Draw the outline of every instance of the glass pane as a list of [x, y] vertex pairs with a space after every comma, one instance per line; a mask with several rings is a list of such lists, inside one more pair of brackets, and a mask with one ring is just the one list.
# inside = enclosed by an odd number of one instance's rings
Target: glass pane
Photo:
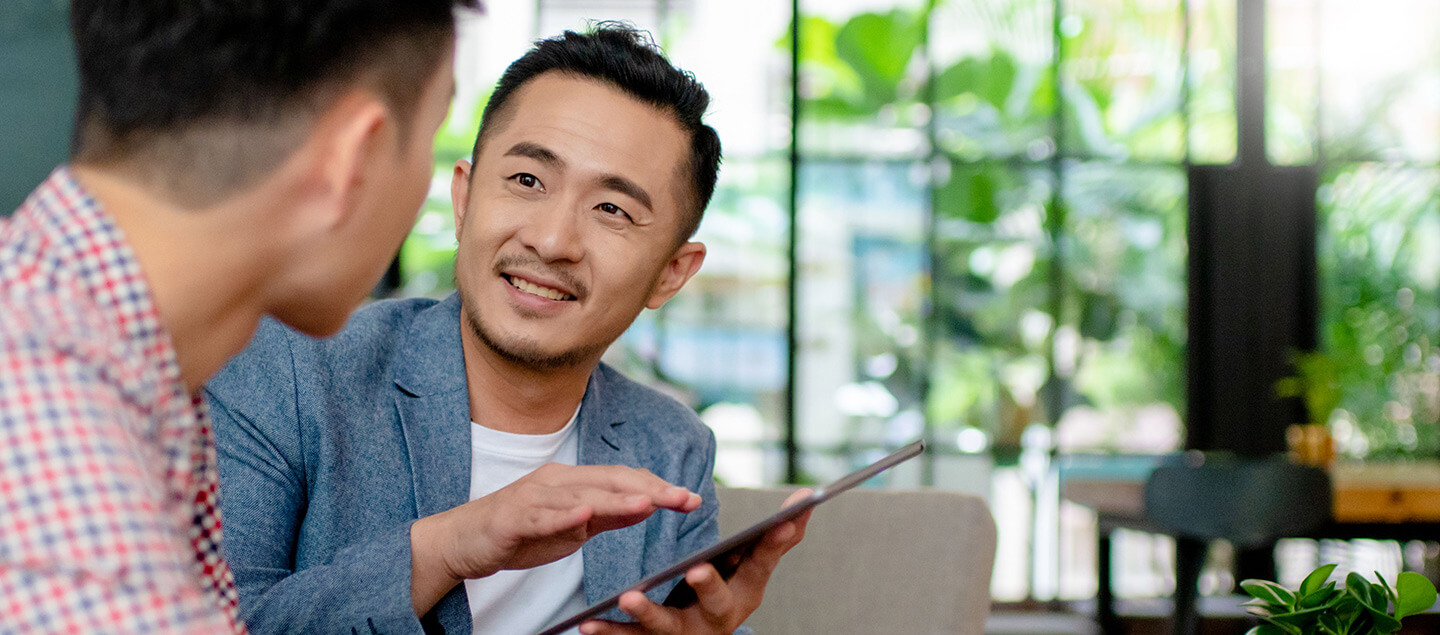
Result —
[[1222, 164], [1233, 162], [1237, 151], [1236, 89], [1236, 18], [1237, 0], [1189, 0], [1190, 49], [1188, 62], [1189, 100], [1189, 157], [1193, 163]]
[[1397, 160], [1433, 162], [1440, 158], [1440, 56], [1436, 55], [1435, 43], [1440, 40], [1440, 4], [1425, 0], [1376, 0], [1368, 2], [1328, 2], [1320, 4], [1322, 129], [1325, 159], [1332, 160]]
[[1163, 453], [1178, 449], [1183, 441], [1186, 321], [1186, 179], [1181, 168], [1118, 166], [1098, 162], [1066, 165], [1063, 193], [1067, 227], [1062, 239], [1066, 280], [1064, 317], [1054, 337], [1054, 365], [1063, 413], [1059, 417], [1056, 442], [1062, 451], [1106, 450], [1139, 453]]
[[1184, 128], [1181, 114], [1183, 29], [1183, 18], [1178, 0], [1089, 0], [1067, 3], [1059, 26], [1062, 39], [1061, 64], [1061, 90], [1064, 104], [1065, 130], [1062, 151], [1067, 156], [1180, 162], [1184, 157]]
[[969, 161], [989, 157], [1022, 157], [1034, 161], [1044, 160], [1055, 153], [1053, 113], [1055, 104], [1053, 23], [1054, 7], [1053, 0], [944, 0], [936, 4], [930, 23], [930, 46], [934, 62], [934, 93], [937, 144], [944, 150]]
[[937, 293], [936, 324], [927, 412], [940, 445], [935, 451], [980, 452], [995, 444], [1013, 455], [1027, 426], [1043, 420], [1040, 393], [1049, 376], [1046, 346], [1054, 326], [1051, 275], [1053, 251], [1046, 235], [1047, 209], [1053, 190], [1053, 179], [1048, 169], [1015, 169], [1005, 164], [956, 164], [937, 198], [935, 283]]
[[[1440, 210], [1435, 197], [1440, 188], [1440, 174], [1432, 169], [1416, 169], [1373, 164], [1342, 166], [1327, 173], [1318, 193], [1322, 232], [1317, 245], [1321, 279], [1323, 350], [1313, 381], [1313, 397], [1340, 406], [1329, 419], [1339, 452], [1354, 457], [1434, 456], [1440, 448], [1440, 355], [1434, 335], [1440, 332]], [[1338, 395], [1330, 386], [1338, 380]]]
[[801, 3], [801, 95], [804, 100], [800, 135], [801, 149], [807, 154], [835, 156], [880, 156], [903, 157], [924, 156], [930, 149], [923, 130], [931, 114], [924, 102], [925, 57], [922, 45], [925, 27], [924, 3], [917, 0], [811, 0]]
[[[919, 402], [924, 370], [923, 322], [928, 286], [924, 231], [929, 203], [927, 165], [916, 162], [816, 162], [807, 163], [802, 170], [797, 323], [800, 328], [796, 424], [802, 449], [823, 451], [852, 446], [863, 448], [902, 444], [920, 436], [924, 427]], [[814, 474], [823, 480], [828, 474]]]
[[1271, 162], [1278, 165], [1310, 164], [1316, 160], [1318, 98], [1317, 67], [1319, 49], [1318, 34], [1318, 4], [1312, 0], [1271, 0], [1266, 4], [1267, 12], [1267, 96], [1266, 133], [1267, 153]]
[[790, 51], [787, 43], [790, 15], [789, 3], [770, 0], [689, 0], [685, 2], [667, 2], [667, 27], [663, 45], [673, 62], [694, 74], [704, 84], [712, 98], [706, 120], [720, 135], [726, 160], [770, 156], [787, 151], [790, 143]]

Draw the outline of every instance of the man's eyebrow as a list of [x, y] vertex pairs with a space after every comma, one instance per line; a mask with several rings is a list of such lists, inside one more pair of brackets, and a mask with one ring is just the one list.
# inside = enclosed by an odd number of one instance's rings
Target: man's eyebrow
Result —
[[565, 167], [565, 162], [554, 152], [536, 143], [525, 141], [520, 141], [507, 150], [504, 156], [516, 156], [528, 158], [538, 161], [552, 168], [561, 169]]
[[646, 208], [650, 210], [654, 209], [651, 197], [645, 189], [633, 181], [622, 176], [612, 174], [601, 177], [599, 182], [604, 188], [616, 191], [638, 201]]

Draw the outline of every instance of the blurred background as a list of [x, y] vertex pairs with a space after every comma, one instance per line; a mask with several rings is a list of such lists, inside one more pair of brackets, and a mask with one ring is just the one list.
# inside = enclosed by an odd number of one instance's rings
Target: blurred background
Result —
[[[697, 237], [710, 248], [704, 268], [672, 303], [644, 314], [607, 354], [608, 362], [694, 406], [720, 439], [716, 477], [732, 486], [827, 482], [917, 437], [929, 440], [932, 452], [886, 477], [885, 488], [950, 488], [986, 497], [1000, 529], [991, 595], [1003, 611], [1080, 611], [1097, 592], [1096, 514], [1061, 496], [1061, 469], [1070, 457], [1163, 455], [1191, 448], [1256, 455], [1284, 449], [1284, 429], [1294, 423], [1324, 423], [1345, 463], [1427, 466], [1440, 448], [1440, 3], [1433, 0], [519, 0], [487, 3], [488, 14], [463, 20], [457, 58], [458, 96], [440, 132], [431, 194], [379, 295], [443, 296], [453, 289], [454, 232], [448, 184], [453, 162], [468, 155], [490, 87], [533, 40], [602, 19], [625, 20], [650, 31], [676, 64], [695, 73], [713, 95], [710, 118], [726, 148], [719, 186]], [[0, 155], [0, 209], [8, 211], [65, 155], [74, 78], [62, 1], [8, 0], [0, 6], [0, 107], [7, 147]], [[1434, 542], [1290, 540], [1277, 547], [1279, 577], [1294, 585], [1322, 553], [1362, 572], [1423, 568], [1436, 557]], [[1121, 598], [1165, 597], [1174, 590], [1174, 542], [1162, 536], [1123, 530], [1115, 535], [1114, 589]], [[1225, 596], [1235, 588], [1223, 547], [1201, 577], [1201, 593]]]

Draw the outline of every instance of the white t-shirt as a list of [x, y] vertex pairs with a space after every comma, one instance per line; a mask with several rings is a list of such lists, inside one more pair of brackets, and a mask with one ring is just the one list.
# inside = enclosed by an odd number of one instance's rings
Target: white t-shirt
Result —
[[[475, 635], [529, 635], [584, 609], [582, 552], [578, 551], [555, 562], [527, 570], [504, 570], [485, 578], [464, 581]], [[470, 501], [499, 490], [547, 463], [578, 464], [577, 412], [562, 429], [552, 434], [529, 435], [500, 432], [472, 422], [472, 455]]]

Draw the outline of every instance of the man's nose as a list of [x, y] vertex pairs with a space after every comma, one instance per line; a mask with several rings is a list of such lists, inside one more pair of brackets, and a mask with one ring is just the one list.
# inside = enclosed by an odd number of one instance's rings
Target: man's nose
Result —
[[536, 252], [539, 257], [546, 262], [557, 261], [578, 261], [583, 253], [579, 225], [583, 220], [583, 211], [579, 210], [575, 202], [562, 200], [553, 205], [548, 205], [536, 210], [527, 223], [522, 238], [526, 246]]

